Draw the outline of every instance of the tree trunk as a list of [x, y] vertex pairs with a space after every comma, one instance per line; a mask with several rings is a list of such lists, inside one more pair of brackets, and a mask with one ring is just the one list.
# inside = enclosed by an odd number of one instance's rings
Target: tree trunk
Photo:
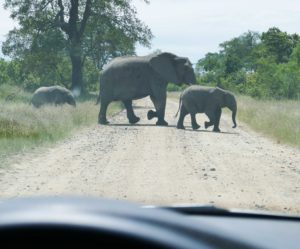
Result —
[[69, 47], [70, 56], [72, 64], [72, 79], [71, 90], [75, 96], [79, 96], [85, 89], [83, 83], [83, 67], [84, 63], [83, 60], [82, 39], [86, 25], [91, 13], [92, 0], [87, 0], [85, 4], [85, 8], [83, 14], [82, 20], [79, 22], [79, 14], [80, 0], [74, 0], [70, 1], [69, 12], [69, 19], [67, 23], [65, 20], [65, 11], [64, 6], [62, 0], [58, 0], [58, 5], [60, 9], [55, 18], [55, 23], [57, 23], [62, 30], [68, 35]]
[[82, 50], [80, 44], [76, 44], [71, 46], [70, 54], [72, 65], [72, 80], [71, 89], [73, 93], [75, 96], [79, 96], [84, 89], [83, 82], [83, 69], [82, 54]]

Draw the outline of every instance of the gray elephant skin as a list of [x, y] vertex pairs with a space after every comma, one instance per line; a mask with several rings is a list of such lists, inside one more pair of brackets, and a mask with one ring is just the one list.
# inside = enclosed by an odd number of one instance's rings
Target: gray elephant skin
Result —
[[154, 104], [156, 111], [150, 110], [147, 115], [149, 120], [155, 117], [158, 118], [156, 125], [169, 125], [165, 120], [166, 95], [168, 83], [174, 83], [178, 85], [185, 83], [190, 84], [196, 84], [196, 79], [192, 65], [187, 58], [179, 57], [170, 53], [158, 53], [145, 56], [119, 57], [112, 60], [104, 69], [100, 78], [100, 91], [97, 103], [101, 102], [101, 105], [98, 120], [99, 124], [108, 124], [106, 113], [108, 105], [113, 101], [122, 101], [126, 109], [128, 121], [132, 124], [136, 123], [141, 119], [134, 114], [132, 104], [132, 100], [140, 99], [149, 96]]
[[76, 103], [73, 94], [67, 89], [63, 87], [59, 86], [51, 86], [47, 87], [41, 87], [36, 90], [33, 95], [31, 102], [35, 107], [39, 107], [43, 105], [48, 104], [58, 105], [67, 104], [71, 105], [75, 107]]
[[[204, 113], [209, 117], [209, 122], [205, 122], [205, 129], [213, 125], [214, 125], [213, 131], [220, 132], [219, 125], [222, 109], [225, 107], [229, 108], [232, 112], [232, 120], [234, 125], [233, 128], [237, 127], [236, 126], [236, 122], [237, 104], [234, 94], [230, 92], [217, 87], [210, 87], [196, 86], [197, 85], [189, 87], [183, 91], [180, 97], [179, 108], [180, 113], [177, 125], [177, 129], [184, 129], [184, 124], [183, 126], [184, 119], [187, 114], [190, 114], [192, 127], [195, 131], [200, 128], [196, 121], [196, 113]], [[176, 115], [177, 117], [178, 111]]]

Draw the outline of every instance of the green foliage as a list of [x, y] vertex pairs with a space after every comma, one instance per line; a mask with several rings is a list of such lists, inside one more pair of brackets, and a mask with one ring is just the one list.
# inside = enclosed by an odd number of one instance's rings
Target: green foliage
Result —
[[96, 91], [98, 91], [99, 87], [99, 82], [100, 72], [93, 62], [89, 59], [85, 62], [84, 67], [84, 73], [83, 78], [84, 84], [86, 87], [87, 92]]
[[300, 39], [299, 35], [295, 34], [290, 35], [285, 32], [280, 31], [278, 28], [274, 27], [270, 29], [266, 32], [262, 33], [261, 39], [267, 51], [267, 55], [273, 55], [275, 59], [276, 63], [283, 63], [288, 62], [294, 48], [299, 44], [300, 40]]
[[170, 92], [182, 91], [183, 90], [188, 86], [186, 85], [181, 85], [181, 86], [171, 83], [169, 83], [167, 87], [167, 91]]
[[31, 97], [32, 94], [23, 90], [23, 89], [14, 85], [5, 84], [1, 84], [0, 87], [0, 102], [4, 103], [17, 102], [30, 103]]
[[200, 84], [216, 85], [240, 93], [259, 98], [274, 98], [279, 99], [283, 98], [296, 99], [300, 98], [300, 80], [299, 76], [300, 72], [300, 40], [297, 34], [290, 35], [281, 31], [277, 28], [271, 28], [261, 35], [250, 31], [238, 37], [220, 44], [221, 50], [219, 53], [209, 53], [203, 58], [198, 61], [196, 68]]
[[8, 74], [7, 70], [8, 72], [8, 65], [10, 64], [3, 59], [0, 59], [0, 81], [3, 85], [3, 83], [8, 83], [9, 79]]
[[107, 61], [116, 56], [134, 54], [136, 42], [148, 47], [152, 36], [150, 29], [137, 18], [137, 13], [130, 0], [86, 0], [82, 1], [76, 0], [63, 0], [51, 1], [41, 0], [31, 1], [5, 0], [5, 7], [11, 11], [11, 17], [18, 22], [18, 28], [9, 32], [7, 39], [3, 44], [2, 49], [3, 54], [10, 57], [19, 64], [19, 78], [13, 81], [27, 89], [32, 90], [42, 85], [52, 85], [56, 84], [65, 86], [69, 88], [78, 85], [86, 92], [95, 89], [98, 84], [98, 72]]

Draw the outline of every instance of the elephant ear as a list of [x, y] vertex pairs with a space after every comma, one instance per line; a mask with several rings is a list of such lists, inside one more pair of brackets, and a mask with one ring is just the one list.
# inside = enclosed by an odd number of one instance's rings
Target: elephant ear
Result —
[[161, 53], [154, 56], [150, 59], [150, 64], [153, 69], [157, 73], [166, 81], [172, 83], [179, 83], [179, 82], [177, 74], [175, 67], [175, 60], [176, 56], [172, 54], [168, 53]]
[[225, 91], [217, 87], [216, 87], [213, 92], [212, 96], [213, 96], [214, 101], [220, 105], [220, 107], [223, 107], [225, 105], [225, 101], [226, 93]]

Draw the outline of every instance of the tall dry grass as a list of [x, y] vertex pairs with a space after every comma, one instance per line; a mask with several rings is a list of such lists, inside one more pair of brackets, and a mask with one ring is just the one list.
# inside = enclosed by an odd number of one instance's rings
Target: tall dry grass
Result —
[[[95, 105], [95, 100], [91, 100], [78, 102], [76, 108], [68, 105], [58, 106], [45, 106], [37, 109], [28, 103], [20, 102], [13, 102], [1, 100], [0, 103], [0, 164], [9, 155], [13, 153], [30, 149], [42, 144], [53, 142], [66, 137], [82, 127], [97, 123], [97, 118], [100, 107]], [[109, 108], [109, 115], [121, 109], [121, 105], [118, 103], [112, 103]]]
[[281, 143], [285, 143], [296, 146], [300, 148], [300, 100], [257, 100], [250, 97], [244, 96], [238, 96], [238, 119], [246, 123], [255, 130], [259, 132], [263, 133]]

